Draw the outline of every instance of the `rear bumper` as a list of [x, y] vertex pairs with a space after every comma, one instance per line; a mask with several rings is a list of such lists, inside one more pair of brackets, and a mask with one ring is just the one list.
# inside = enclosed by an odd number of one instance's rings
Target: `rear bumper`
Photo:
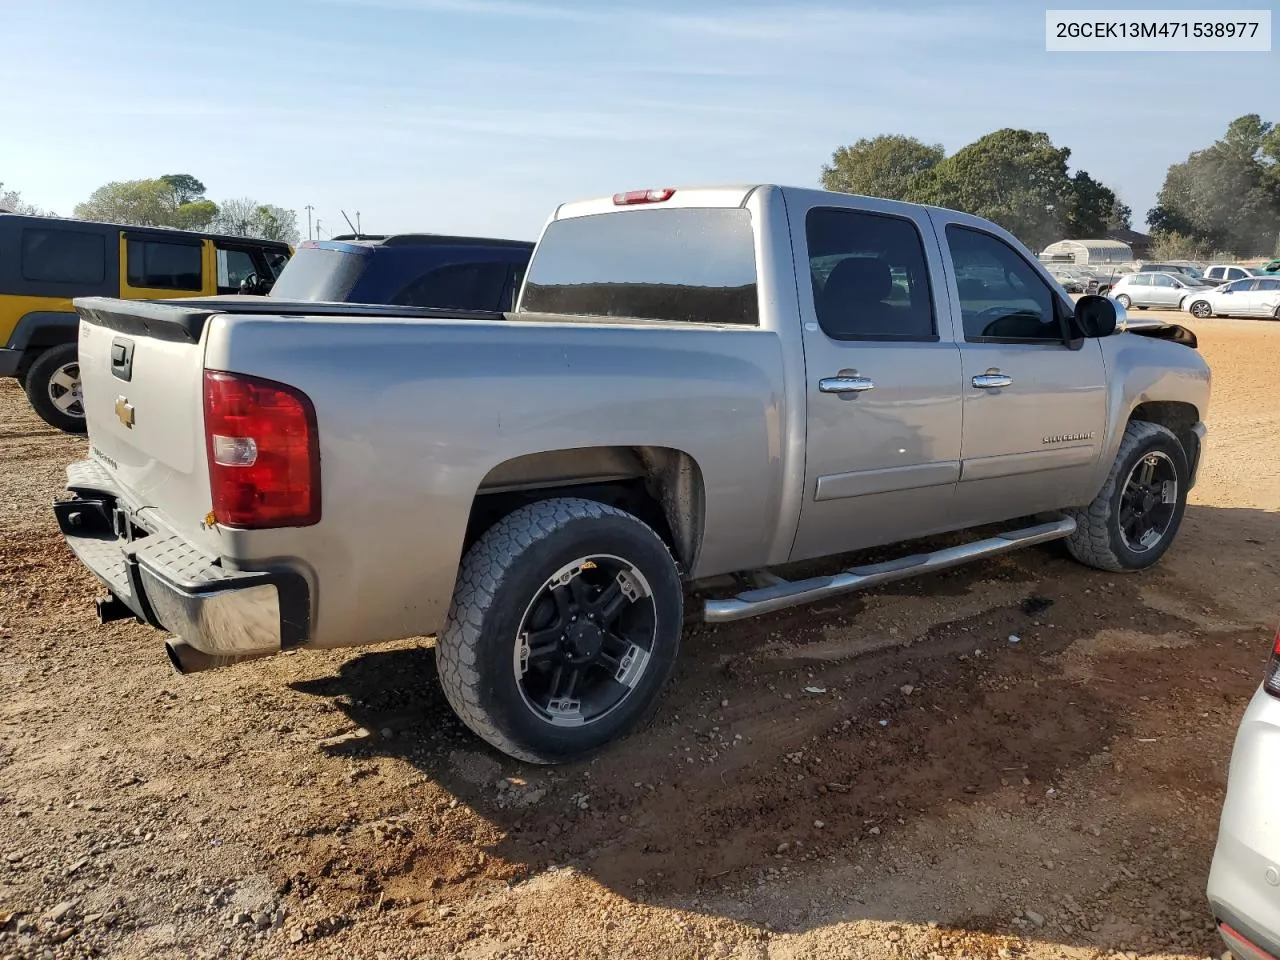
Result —
[[84, 461], [68, 467], [68, 489], [74, 498], [53, 503], [55, 517], [70, 549], [124, 606], [140, 620], [179, 637], [188, 645], [214, 659], [207, 667], [273, 654], [305, 643], [309, 635], [310, 607], [308, 582], [298, 573], [286, 570], [246, 572], [232, 571], [176, 536], [139, 527], [136, 515], [120, 502], [108, 474], [92, 461]]
[[[1280, 749], [1280, 702], [1259, 688], [1247, 709], [1238, 730], [1231, 757], [1227, 787], [1206, 893], [1215, 918], [1256, 948], [1273, 957], [1280, 957], [1280, 826], [1275, 817], [1275, 798], [1280, 790], [1280, 768], [1273, 761]], [[1236, 941], [1224, 930], [1224, 939], [1233, 954], [1245, 960], [1257, 960], [1246, 945]]]

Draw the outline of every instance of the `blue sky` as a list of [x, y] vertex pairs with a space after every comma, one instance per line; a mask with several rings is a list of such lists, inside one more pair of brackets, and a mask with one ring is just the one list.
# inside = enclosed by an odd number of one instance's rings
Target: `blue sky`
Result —
[[913, 135], [953, 150], [1004, 125], [1044, 131], [1073, 151], [1071, 161], [1118, 190], [1140, 226], [1169, 164], [1216, 139], [1231, 118], [1251, 111], [1277, 121], [1278, 54], [1075, 54], [1044, 51], [1044, 3], [863, 5], [835, 0], [651, 0], [641, 4], [563, 0], [228, 0], [206, 5], [186, 0], [0, 0], [0, 180], [31, 201], [65, 214], [102, 182], [189, 171], [207, 184], [211, 198], [246, 196], [296, 209], [305, 235], [308, 202], [329, 233], [344, 228], [338, 209], [360, 210], [366, 231], [426, 230], [534, 238], [556, 203], [647, 186], [751, 182], [814, 185], [834, 147], [888, 131]]

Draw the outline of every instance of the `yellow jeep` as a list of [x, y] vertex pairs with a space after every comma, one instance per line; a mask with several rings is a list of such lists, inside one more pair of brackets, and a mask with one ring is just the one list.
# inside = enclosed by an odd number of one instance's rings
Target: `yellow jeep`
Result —
[[294, 250], [286, 243], [148, 227], [136, 227], [77, 220], [0, 213], [0, 376], [17, 377], [34, 409], [48, 424], [71, 433], [85, 432], [77, 352], [78, 317], [71, 304], [72, 297], [105, 296], [126, 299], [159, 299], [267, 292]]

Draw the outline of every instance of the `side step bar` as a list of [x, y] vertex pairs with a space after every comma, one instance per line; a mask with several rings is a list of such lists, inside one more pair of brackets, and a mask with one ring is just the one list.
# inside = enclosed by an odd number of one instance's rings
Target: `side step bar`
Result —
[[1005, 533], [979, 541], [875, 564], [852, 568], [837, 574], [794, 582], [778, 579], [767, 586], [743, 592], [732, 598], [706, 601], [702, 618], [708, 623], [722, 623], [736, 621], [839, 595], [949, 568], [1026, 547], [1068, 537], [1076, 530], [1075, 519], [1063, 518], [1055, 521]]

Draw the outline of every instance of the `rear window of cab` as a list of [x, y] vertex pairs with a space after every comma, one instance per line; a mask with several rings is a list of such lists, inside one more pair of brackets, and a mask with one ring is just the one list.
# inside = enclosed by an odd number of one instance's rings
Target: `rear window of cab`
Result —
[[671, 322], [758, 325], [759, 317], [753, 231], [749, 211], [739, 208], [670, 208], [658, 210], [637, 210], [571, 218], [550, 223], [535, 250], [517, 311]]

